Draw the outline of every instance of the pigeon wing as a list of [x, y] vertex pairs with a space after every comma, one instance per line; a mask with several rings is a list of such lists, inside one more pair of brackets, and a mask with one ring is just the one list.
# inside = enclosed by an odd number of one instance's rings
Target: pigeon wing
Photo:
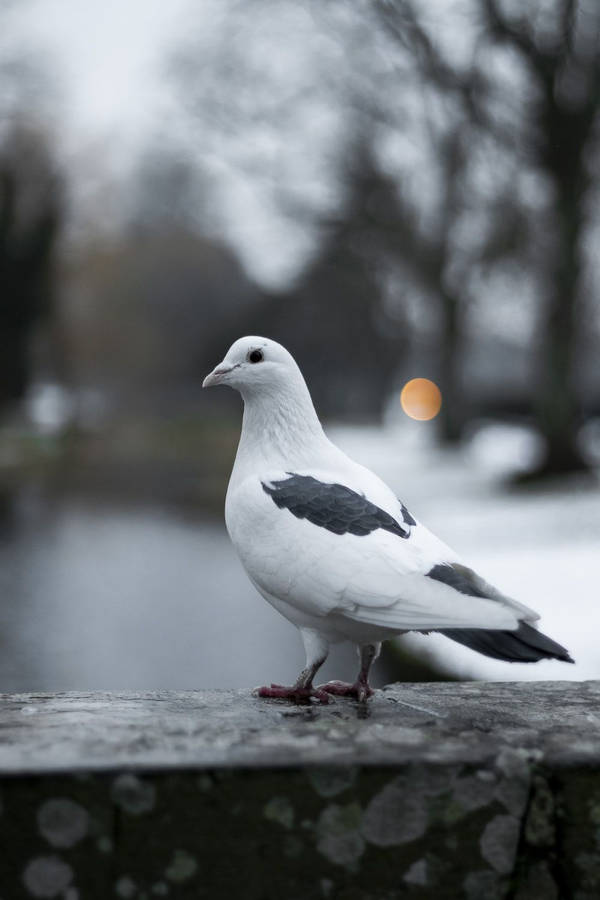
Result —
[[269, 567], [251, 566], [253, 579], [264, 591], [277, 596], [297, 609], [311, 615], [332, 615], [396, 632], [407, 630], [432, 630], [442, 628], [516, 628], [520, 616], [510, 602], [462, 591], [452, 584], [428, 575], [436, 565], [458, 562], [455, 554], [412, 517], [401, 503], [394, 498], [397, 514], [392, 516], [392, 506], [385, 510], [348, 485], [303, 474], [287, 473], [284, 477], [260, 483], [264, 494], [274, 504], [270, 509], [271, 537], [278, 550], [272, 553]]

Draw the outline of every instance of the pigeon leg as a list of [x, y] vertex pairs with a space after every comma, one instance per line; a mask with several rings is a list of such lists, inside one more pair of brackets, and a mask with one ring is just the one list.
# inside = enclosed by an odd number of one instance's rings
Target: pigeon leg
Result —
[[306, 653], [306, 665], [292, 686], [273, 684], [267, 686], [259, 687], [255, 692], [257, 696], [265, 698], [290, 700], [295, 703], [308, 703], [313, 698], [326, 705], [329, 701], [328, 693], [319, 688], [313, 687], [313, 680], [318, 670], [325, 661], [329, 650], [329, 645], [325, 638], [316, 632], [309, 629], [300, 629]]
[[368, 683], [369, 672], [372, 664], [378, 657], [381, 649], [381, 644], [367, 644], [359, 646], [360, 668], [356, 681], [352, 684], [339, 681], [332, 681], [318, 686], [318, 690], [337, 696], [353, 697], [360, 702], [365, 702], [374, 692]]

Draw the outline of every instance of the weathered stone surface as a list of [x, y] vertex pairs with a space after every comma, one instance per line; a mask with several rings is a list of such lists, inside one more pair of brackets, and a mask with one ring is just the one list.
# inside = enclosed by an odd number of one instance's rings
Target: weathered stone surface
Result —
[[244, 691], [231, 691], [0, 695], [0, 774], [7, 774], [124, 768], [239, 767], [318, 764], [343, 764], [396, 765], [413, 761], [441, 764], [482, 764], [510, 749], [548, 765], [600, 764], [600, 682], [484, 683], [469, 682], [395, 685], [378, 692], [366, 709], [344, 699], [326, 706], [295, 707], [282, 702], [259, 699]]
[[254, 698], [247, 692], [21, 695], [0, 697], [0, 899], [42, 897], [66, 900], [242, 897], [246, 900], [360, 900], [393, 900], [401, 897], [535, 900], [571, 897], [584, 900], [600, 897], [600, 683], [446, 684], [392, 686], [378, 693], [367, 709], [344, 699], [325, 707], [300, 707]]

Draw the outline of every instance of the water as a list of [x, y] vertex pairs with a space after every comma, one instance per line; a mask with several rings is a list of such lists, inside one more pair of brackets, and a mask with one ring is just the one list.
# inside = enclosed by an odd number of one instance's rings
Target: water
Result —
[[[221, 523], [188, 521], [163, 512], [120, 510], [64, 501], [49, 505], [19, 501], [0, 543], [1, 636], [0, 655], [0, 687], [1, 691], [247, 687], [276, 680], [292, 682], [305, 663], [298, 633], [257, 595], [243, 572]], [[353, 651], [345, 647], [328, 666], [325, 677], [350, 677], [355, 667]]]
[[[196, 520], [158, 509], [123, 509], [64, 499], [49, 501], [29, 490], [7, 505], [0, 517], [0, 691], [243, 687], [294, 680], [304, 661], [299, 633], [255, 593], [241, 568], [220, 520]], [[499, 435], [491, 442], [495, 455], [479, 454], [482, 442], [461, 456], [442, 454], [405, 434], [368, 429], [338, 430], [333, 437], [359, 460], [374, 468], [392, 485], [410, 508], [489, 580], [542, 614], [542, 629], [567, 646], [577, 661], [576, 667], [550, 662], [530, 666], [512, 665], [486, 659], [439, 636], [402, 638], [421, 654], [431, 654], [448, 669], [465, 677], [505, 680], [531, 678], [600, 678], [600, 659], [596, 647], [600, 610], [596, 591], [600, 540], [600, 497], [598, 489], [571, 487], [559, 493], [514, 495], [497, 488], [498, 459], [515, 457], [509, 440]], [[357, 667], [352, 647], [335, 647], [322, 673], [324, 678], [352, 678]]]

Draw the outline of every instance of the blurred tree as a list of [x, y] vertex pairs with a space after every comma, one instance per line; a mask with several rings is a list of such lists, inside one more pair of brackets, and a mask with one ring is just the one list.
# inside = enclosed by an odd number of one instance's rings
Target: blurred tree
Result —
[[45, 139], [39, 132], [21, 125], [16, 125], [0, 139], [0, 410], [5, 409], [22, 398], [31, 377], [30, 343], [33, 331], [40, 319], [50, 312], [53, 296], [53, 271], [55, 247], [62, 213], [62, 184]]
[[227, 349], [218, 342], [230, 319], [244, 316], [261, 295], [248, 278], [234, 252], [222, 241], [208, 235], [210, 203], [202, 173], [173, 151], [173, 147], [151, 145], [139, 160], [123, 204], [125, 224], [107, 236], [92, 233], [74, 256], [68, 275], [68, 288], [63, 299], [63, 313], [74, 377], [80, 386], [99, 387], [108, 402], [122, 408], [129, 404], [152, 413], [182, 410], [219, 353]]
[[[406, 191], [398, 191], [399, 207], [396, 254], [402, 261], [401, 268], [409, 271], [413, 280], [419, 285], [423, 301], [435, 307], [438, 321], [437, 346], [438, 364], [434, 368], [436, 379], [442, 391], [443, 402], [437, 422], [441, 443], [452, 444], [460, 441], [468, 417], [465, 392], [461, 383], [463, 343], [465, 339], [463, 321], [468, 298], [464, 277], [465, 261], [458, 267], [454, 230], [465, 210], [465, 173], [469, 156], [470, 122], [464, 103], [465, 93], [455, 89], [451, 109], [442, 109], [422, 90], [421, 128], [430, 142], [429, 162], [439, 184], [433, 203], [435, 212], [426, 216], [422, 197], [415, 197]], [[409, 2], [394, 4], [376, 1], [371, 8], [376, 20], [392, 43], [403, 49], [408, 49], [415, 62], [424, 88], [431, 87], [439, 94], [442, 86], [449, 95], [449, 80], [456, 86], [457, 79], [419, 19], [415, 7]], [[389, 108], [383, 117], [390, 123], [396, 118], [393, 108]], [[396, 174], [400, 184], [407, 178], [406, 170]], [[369, 107], [361, 111], [369, 115]]]
[[[370, 229], [371, 277], [387, 282], [383, 305], [404, 324], [395, 354], [396, 366], [407, 359], [407, 339], [413, 337], [412, 370], [404, 363], [403, 374], [414, 374], [414, 366], [431, 371], [441, 384], [444, 401], [438, 422], [443, 441], [459, 441], [470, 411], [462, 377], [467, 334], [465, 321], [475, 293], [471, 271], [484, 257], [487, 265], [508, 248], [507, 234], [517, 237], [515, 205], [504, 202], [500, 214], [481, 227], [482, 205], [490, 203], [472, 173], [474, 130], [471, 93], [479, 75], [470, 50], [465, 61], [449, 60], [429, 34], [431, 19], [422, 24], [411, 2], [369, 4], [359, 11], [313, 3], [300, 5], [263, 0], [250, 20], [243, 6], [234, 2], [221, 6], [211, 43], [206, 36], [178, 56], [174, 67], [184, 103], [189, 110], [204, 152], [218, 153], [262, 194], [274, 217], [290, 220], [315, 247], [318, 261], [329, 257], [332, 232], [325, 224], [347, 215], [348, 175], [346, 161], [360, 141], [387, 182], [382, 189], [395, 209], [385, 228]], [[428, 336], [427, 349], [415, 339], [415, 322], [406, 316], [408, 305], [420, 307], [418, 316]], [[353, 315], [359, 331], [363, 321], [349, 302], [344, 329], [331, 330], [330, 347], [341, 341]], [[290, 57], [289, 67], [282, 68], [275, 51], [283, 42]], [[279, 307], [279, 316], [300, 317], [292, 302]], [[303, 333], [309, 348], [319, 336], [295, 327], [295, 334]], [[310, 262], [302, 285], [315, 275], [314, 262]], [[481, 220], [469, 235], [464, 220]], [[397, 369], [387, 369], [387, 392]], [[321, 320], [329, 314], [322, 303]]]
[[202, 376], [214, 366], [216, 356], [226, 348], [219, 346], [219, 337], [231, 317], [245, 315], [249, 305], [256, 302], [259, 294], [248, 279], [233, 252], [221, 243], [196, 234], [182, 223], [165, 225], [145, 219], [144, 228], [137, 218], [135, 225], [111, 241], [92, 241], [80, 251], [69, 273], [69, 288], [63, 301], [63, 313], [74, 377], [80, 385], [97, 386], [121, 404], [132, 402], [138, 410], [142, 407], [158, 411], [172, 407], [177, 396], [183, 400], [188, 386], [197, 391]]
[[[348, 65], [339, 70], [339, 24], [352, 47], [353, 65], [364, 57], [371, 67], [380, 65], [356, 32], [356, 17], [334, 12], [335, 23], [330, 33], [315, 24], [316, 5], [264, 0], [250, 17], [242, 3], [219, 4], [211, 21], [214, 31], [197, 35], [174, 57], [173, 70], [184, 106], [190, 111], [197, 154], [219, 159], [222, 168], [234, 173], [244, 200], [273, 210], [275, 256], [287, 257], [289, 244], [299, 248], [305, 267], [290, 271], [284, 288], [277, 288], [241, 330], [262, 331], [288, 345], [302, 363], [322, 414], [371, 417], [383, 408], [406, 345], [401, 309], [387, 302], [389, 276], [399, 249], [389, 236], [399, 228], [396, 188], [379, 163], [369, 127], [356, 101], [351, 119], [343, 125], [346, 139], [330, 158], [323, 149], [334, 135], [341, 136], [341, 119], [348, 115], [339, 95], [350, 98], [352, 91], [343, 84]], [[252, 215], [247, 206], [242, 215]]]
[[[409, 51], [416, 82], [410, 88], [420, 99], [420, 113], [410, 125], [412, 139], [420, 146], [421, 155], [395, 171], [400, 184], [410, 181], [421, 168], [428, 170], [428, 182], [420, 192], [401, 191], [404, 225], [398, 252], [435, 320], [435, 362], [432, 367], [442, 391], [443, 405], [437, 420], [439, 439], [446, 444], [458, 443], [476, 408], [477, 379], [465, 379], [465, 360], [472, 354], [474, 342], [489, 339], [498, 341], [494, 321], [512, 290], [505, 273], [515, 261], [520, 268], [535, 267], [538, 263], [532, 250], [530, 210], [518, 189], [520, 160], [513, 152], [506, 153], [500, 141], [490, 108], [489, 68], [482, 34], [475, 31], [476, 9], [468, 0], [447, 11], [443, 23], [430, 15], [431, 7], [406, 0], [393, 4], [378, 0], [371, 6], [377, 22], [398, 54]], [[484, 306], [486, 327], [478, 333], [472, 327], [473, 311]], [[387, 112], [387, 124], [400, 128], [399, 117], [392, 107]], [[491, 290], [495, 274], [500, 273], [500, 292]], [[501, 400], [507, 407], [511, 402], [506, 394]]]
[[359, 136], [343, 167], [342, 184], [345, 199], [337, 215], [324, 216], [320, 221], [321, 241], [318, 254], [305, 270], [296, 286], [286, 293], [273, 296], [253, 313], [246, 329], [266, 334], [284, 343], [300, 362], [319, 412], [325, 416], [369, 419], [383, 411], [402, 352], [406, 350], [405, 329], [401, 320], [390, 317], [385, 307], [385, 285], [382, 277], [392, 242], [389, 238], [399, 226], [400, 211], [397, 205], [395, 185], [379, 170], [370, 147], [363, 137]]
[[[576, 440], [581, 414], [575, 383], [576, 353], [585, 269], [582, 245], [590, 220], [589, 201], [597, 167], [590, 164], [597, 147], [600, 103], [600, 6], [565, 0], [542, 4], [536, 0], [517, 6], [492, 0], [471, 7], [472, 51], [459, 60], [444, 46], [434, 20], [409, 0], [390, 5], [382, 0], [374, 8], [387, 33], [403, 47], [409, 47], [425, 81], [438, 95], [432, 109], [432, 139], [441, 165], [440, 206], [433, 241], [414, 240], [411, 247], [417, 273], [430, 275], [442, 298], [441, 378], [444, 397], [443, 430], [446, 438], [458, 438], [460, 431], [460, 393], [456, 388], [460, 357], [460, 324], [469, 292], [469, 275], [478, 270], [488, 276], [497, 264], [513, 258], [521, 268], [523, 284], [530, 278], [535, 284], [541, 307], [537, 381], [532, 390], [536, 424], [546, 443], [546, 455], [531, 477], [557, 474], [586, 468]], [[458, 257], [464, 255], [464, 247], [455, 237], [463, 212], [480, 207], [485, 223], [467, 269], [463, 262], [460, 294], [453, 289]], [[490, 188], [488, 175], [485, 195], [468, 175], [484, 147], [501, 158], [498, 165], [514, 175]], [[534, 205], [518, 191], [524, 175], [537, 179], [538, 197]], [[451, 104], [450, 128], [440, 115], [440, 104]], [[501, 45], [505, 55], [495, 59], [494, 47]]]
[[202, 169], [196, 165], [184, 154], [156, 139], [156, 143], [151, 143], [141, 155], [136, 169], [130, 181], [128, 199], [131, 207], [127, 218], [129, 233], [147, 234], [156, 233], [168, 234], [170, 230], [186, 232], [208, 233], [211, 210], [211, 199], [206, 177]]
[[575, 378], [576, 349], [584, 280], [591, 284], [584, 257], [598, 172], [596, 162], [600, 6], [569, 0], [529, 0], [521, 4], [491, 0], [462, 0], [450, 5], [410, 0], [377, 0], [360, 6], [263, 0], [249, 17], [245, 5], [233, 1], [219, 5], [212, 27], [178, 56], [176, 70], [183, 102], [190, 111], [205, 153], [217, 156], [247, 184], [258, 185], [275, 218], [291, 218], [314, 246], [323, 238], [316, 260], [327, 254], [330, 233], [321, 225], [345, 204], [343, 160], [357, 132], [367, 136], [395, 196], [396, 215], [392, 227], [378, 232], [379, 253], [396, 285], [396, 304], [416, 333], [415, 306], [427, 336], [418, 345], [421, 362], [436, 370], [445, 397], [439, 422], [444, 440], [457, 441], [470, 414], [469, 395], [478, 390], [482, 356], [469, 384], [464, 381], [465, 359], [486, 344], [498, 347], [507, 335], [524, 363], [519, 383], [509, 385], [498, 354], [493, 362], [499, 398], [512, 410], [529, 403], [548, 450], [537, 474], [551, 474], [585, 467], [577, 446], [578, 412]]
[[555, 0], [550, 9], [538, 2], [511, 9], [498, 0], [484, 0], [483, 6], [486, 26], [492, 39], [508, 48], [524, 62], [529, 79], [528, 117], [516, 138], [525, 164], [537, 170], [547, 184], [550, 197], [545, 225], [551, 232], [551, 249], [539, 274], [543, 284], [542, 335], [540, 378], [536, 408], [538, 426], [546, 442], [546, 454], [539, 468], [532, 475], [558, 474], [586, 468], [577, 443], [578, 428], [581, 423], [581, 407], [575, 384], [578, 326], [582, 317], [585, 268], [583, 246], [590, 220], [590, 199], [600, 173], [596, 164], [600, 123], [600, 4], [570, 0]]

